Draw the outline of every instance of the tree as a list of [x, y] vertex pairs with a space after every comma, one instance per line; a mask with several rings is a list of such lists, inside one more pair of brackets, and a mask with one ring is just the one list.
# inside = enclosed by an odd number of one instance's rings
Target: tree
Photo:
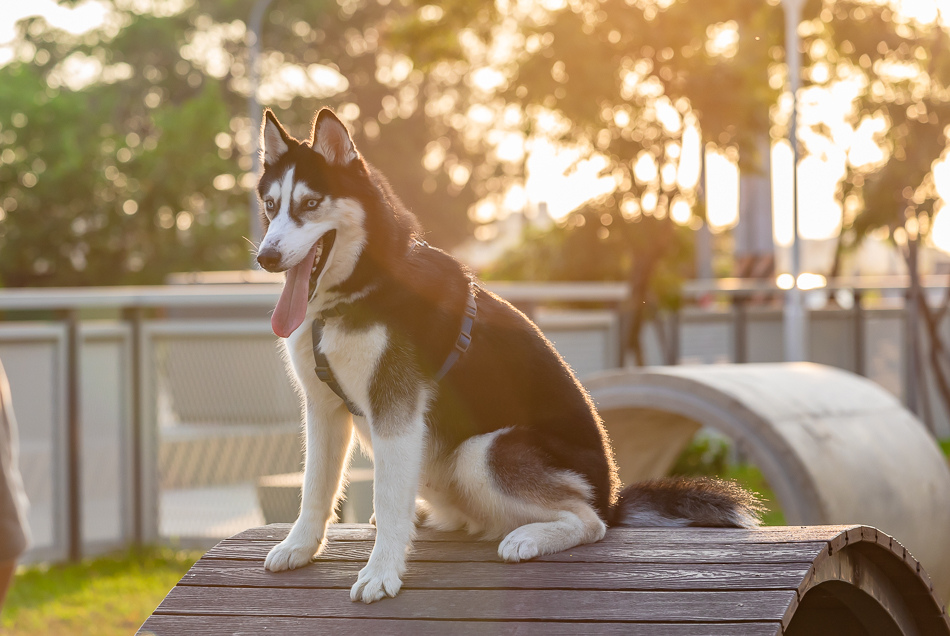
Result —
[[638, 311], [631, 311], [628, 344], [638, 365], [645, 365], [645, 354], [639, 335], [645, 323], [656, 318], [660, 309], [676, 309], [680, 306], [679, 282], [690, 274], [693, 263], [693, 232], [688, 228], [651, 216], [642, 216], [636, 221], [628, 221], [617, 209], [598, 205], [588, 205], [571, 216], [567, 223], [544, 231], [528, 230], [523, 245], [510, 251], [482, 274], [487, 278], [504, 280], [599, 281], [627, 281], [641, 306]]
[[[117, 0], [110, 5], [111, 17], [103, 27], [82, 36], [69, 36], [37, 18], [21, 22], [17, 59], [0, 71], [0, 285], [157, 284], [171, 271], [246, 268], [254, 249], [248, 242], [247, 190], [254, 185], [247, 153], [259, 125], [246, 117], [247, 73], [247, 32], [239, 18], [250, 13], [250, 0], [198, 1], [171, 15], [138, 12], [140, 4]], [[356, 130], [360, 149], [390, 177], [396, 190], [431, 230], [432, 241], [449, 248], [467, 235], [466, 211], [473, 198], [464, 170], [448, 170], [468, 160], [455, 152], [455, 165], [426, 170], [422, 164], [434, 132], [423, 114], [426, 79], [409, 67], [397, 76], [379, 73], [388, 54], [377, 47], [378, 27], [399, 10], [377, 4], [297, 3], [275, 0], [264, 34], [264, 103], [288, 112], [283, 117], [298, 135], [306, 135], [313, 112], [323, 105], [335, 106]]]
[[[439, 88], [458, 105], [441, 116], [448, 125], [458, 125], [460, 137], [478, 140], [485, 163], [474, 168], [477, 175], [490, 175], [479, 194], [495, 193], [523, 177], [523, 164], [501, 158], [487, 128], [506, 128], [529, 144], [537, 136], [580, 149], [581, 158], [599, 157], [617, 188], [587, 205], [544, 239], [543, 246], [520, 249], [498, 271], [529, 271], [574, 279], [579, 273], [627, 280], [631, 288], [629, 344], [641, 362], [640, 329], [661, 301], [673, 307], [679, 282], [687, 270], [683, 257], [691, 252], [690, 235], [680, 224], [701, 225], [705, 217], [698, 187], [699, 169], [688, 179], [685, 156], [696, 157], [707, 143], [736, 150], [744, 169], [761, 169], [760, 139], [770, 132], [769, 112], [780, 89], [774, 69], [781, 57], [782, 12], [775, 5], [756, 0], [730, 0], [725, 2], [581, 0], [548, 9], [519, 3], [470, 2], [439, 14], [420, 1], [415, 15], [394, 25], [389, 34], [392, 47], [406, 49], [421, 69], [456, 68]], [[589, 265], [570, 270], [559, 267], [551, 246], [571, 252], [571, 261]], [[483, 125], [458, 117], [458, 112], [490, 112]], [[473, 77], [495, 73], [491, 88], [479, 87]], [[690, 135], [698, 137], [688, 149]]]
[[[0, 70], [0, 126], [5, 160], [0, 168], [5, 219], [0, 230], [0, 276], [5, 285], [41, 285], [112, 284], [122, 282], [160, 282], [165, 273], [193, 266], [233, 266], [246, 261], [247, 248], [241, 245], [241, 194], [228, 188], [217, 189], [222, 174], [233, 176], [236, 166], [215, 147], [215, 132], [227, 129], [230, 118], [220, 83], [202, 78], [190, 84], [186, 74], [159, 70], [175, 68], [174, 49], [169, 43], [177, 26], [171, 21], [141, 16], [123, 29], [112, 41], [113, 54], [100, 62], [96, 35], [66, 43], [36, 18], [23, 25], [21, 51], [32, 53], [32, 62], [15, 62]], [[78, 91], [62, 84], [73, 81], [66, 66], [89, 56], [103, 68], [103, 76], [120, 81], [97, 83]]]
[[[881, 154], [874, 162], [850, 157], [841, 189], [846, 211], [839, 247], [839, 258], [858, 247], [869, 236], [882, 230], [903, 256], [909, 276], [908, 310], [912, 317], [919, 314], [928, 340], [924, 343], [912, 328], [912, 363], [920, 380], [926, 377], [922, 360], [927, 359], [943, 403], [950, 411], [950, 351], [940, 328], [950, 308], [950, 294], [937, 309], [930, 306], [921, 288], [919, 254], [933, 225], [940, 199], [934, 170], [940, 161], [950, 155], [950, 34], [936, 22], [922, 23], [895, 13], [889, 6], [850, 1], [823, 3], [805, 47], [819, 53], [811, 59], [820, 76], [831, 78], [846, 75], [860, 83], [850, 115], [851, 125], [875, 127]], [[916, 387], [928, 421], [926, 381], [920, 381]]]

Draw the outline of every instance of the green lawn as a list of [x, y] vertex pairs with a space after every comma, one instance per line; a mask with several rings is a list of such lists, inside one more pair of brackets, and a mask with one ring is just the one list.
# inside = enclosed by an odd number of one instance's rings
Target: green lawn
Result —
[[81, 563], [21, 568], [15, 578], [0, 618], [0, 632], [9, 636], [71, 636], [76, 635], [125, 636], [134, 632], [202, 553], [198, 551], [177, 551], [170, 548], [147, 548], [88, 560]]

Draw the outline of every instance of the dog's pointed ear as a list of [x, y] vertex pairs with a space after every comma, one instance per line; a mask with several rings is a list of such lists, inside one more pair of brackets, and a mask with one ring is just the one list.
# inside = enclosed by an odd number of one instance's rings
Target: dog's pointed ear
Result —
[[311, 144], [314, 150], [325, 158], [330, 165], [344, 166], [358, 159], [359, 155], [346, 127], [329, 108], [324, 108], [319, 111], [314, 122], [311, 137]]
[[262, 160], [265, 166], [275, 163], [288, 151], [291, 138], [286, 132], [270, 109], [266, 109], [264, 113], [261, 130], [260, 148]]

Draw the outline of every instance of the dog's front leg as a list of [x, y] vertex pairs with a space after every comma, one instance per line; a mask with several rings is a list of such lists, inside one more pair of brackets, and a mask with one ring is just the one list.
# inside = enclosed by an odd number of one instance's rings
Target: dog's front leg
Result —
[[416, 499], [426, 438], [424, 415], [420, 411], [407, 420], [391, 421], [385, 417], [370, 421], [374, 456], [374, 505], [377, 533], [374, 547], [367, 564], [360, 572], [357, 580], [351, 589], [351, 600], [371, 603], [387, 596], [394, 597], [401, 589], [401, 578], [405, 571], [407, 554], [414, 533]]
[[323, 548], [327, 525], [330, 521], [344, 482], [343, 476], [349, 452], [353, 428], [351, 416], [339, 402], [327, 401], [321, 404], [315, 404], [308, 395], [306, 415], [306, 457], [301, 509], [300, 514], [286, 539], [271, 549], [265, 560], [265, 568], [274, 572], [301, 567], [309, 563], [314, 555]]

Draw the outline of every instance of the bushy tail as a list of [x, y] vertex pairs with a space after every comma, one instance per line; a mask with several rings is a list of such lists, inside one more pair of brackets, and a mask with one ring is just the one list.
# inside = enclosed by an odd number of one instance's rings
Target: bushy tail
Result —
[[760, 514], [764, 509], [756, 495], [729, 481], [705, 477], [694, 478], [674, 477], [643, 482], [631, 485], [623, 490], [611, 511], [610, 526], [647, 527], [686, 527], [691, 526], [753, 528], [760, 524]]

